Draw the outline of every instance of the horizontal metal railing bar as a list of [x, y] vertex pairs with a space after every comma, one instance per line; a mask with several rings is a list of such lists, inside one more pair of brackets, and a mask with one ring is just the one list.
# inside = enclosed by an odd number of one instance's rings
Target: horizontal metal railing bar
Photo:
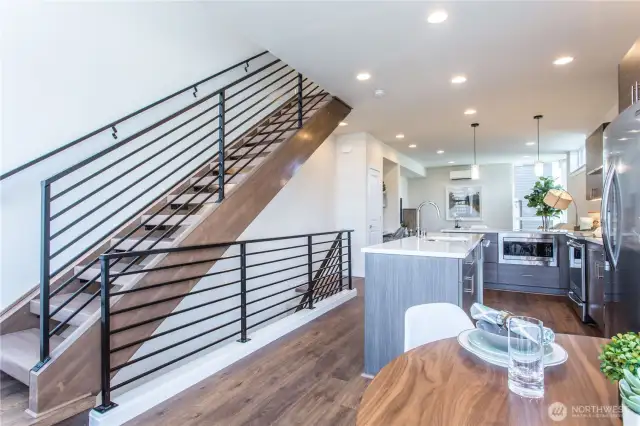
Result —
[[[225, 114], [231, 111], [256, 95], [262, 92], [274, 84], [280, 81], [295, 71], [296, 70], [291, 70], [266, 85], [267, 86], [262, 87], [253, 93], [243, 99], [237, 103], [225, 109]], [[255, 106], [255, 105], [261, 101], [256, 101], [258, 102], [253, 103], [250, 107], [246, 108], [241, 112], [237, 114], [228, 120], [224, 122], [228, 123], [237, 117]], [[266, 77], [257, 82], [263, 81]], [[230, 100], [227, 96], [226, 101]], [[268, 93], [274, 93], [273, 92]]]
[[[256, 299], [246, 303], [247, 306], [251, 305], [255, 303], [259, 302], [283, 293], [289, 292], [299, 287], [306, 285], [308, 285], [308, 282], [304, 282], [295, 286], [284, 289], [267, 295]], [[306, 294], [307, 292], [303, 293], [301, 294]]]
[[[50, 255], [50, 260], [54, 258], [71, 246], [83, 238], [102, 224], [103, 223], [97, 223], [87, 230], [86, 230], [81, 234], [73, 239], [62, 247]], [[186, 162], [187, 164], [202, 154], [206, 151], [210, 149], [218, 143], [217, 140], [208, 145], [189, 160]], [[105, 221], [109, 219], [119, 213], [119, 210], [115, 210], [104, 218], [101, 221]], [[152, 188], [169, 177], [171, 175], [166, 175], [147, 189]], [[58, 231], [49, 238], [53, 239], [62, 232]], [[205, 139], [209, 136], [205, 136], [196, 142], [198, 143]], [[68, 226], [62, 229], [64, 230], [68, 229]], [[102, 239], [101, 240], [108, 237], [108, 235]], [[120, 224], [118, 228], [122, 225]]]
[[[317, 245], [321, 244], [332, 243], [336, 241], [345, 241], [348, 239], [343, 238], [341, 239], [337, 239], [324, 241], [312, 243], [312, 245]], [[345, 230], [344, 232], [346, 232]]]
[[[177, 158], [197, 145], [219, 130], [217, 128], [198, 139], [193, 143], [159, 165], [122, 189], [97, 205], [63, 228], [50, 236], [51, 241], [92, 214], [144, 180]], [[85, 196], [77, 201], [74, 206], [84, 201], [95, 194], [95, 192]], [[129, 200], [126, 204], [128, 204], [135, 200], [135, 197], [133, 200]], [[115, 214], [120, 211], [117, 208]], [[147, 190], [152, 189], [149, 186]], [[211, 147], [212, 143], [207, 146]], [[165, 178], [170, 176], [168, 174]], [[106, 218], [101, 221], [107, 220]]]
[[[135, 310], [141, 309], [163, 303], [173, 300], [180, 299], [190, 296], [222, 288], [227, 287], [231, 285], [239, 283], [239, 279], [238, 281], [227, 283], [212, 287], [182, 293], [172, 296], [154, 300], [145, 303], [141, 303], [133, 306], [112, 311], [111, 314], [112, 316], [128, 312]], [[218, 300], [226, 300], [226, 299], [241, 295], [241, 293], [237, 293]]]
[[[51, 201], [53, 201], [69, 192], [123, 161], [162, 139], [166, 136], [198, 119], [219, 105], [216, 104], [177, 126], [131, 152], [124, 156], [112, 162], [95, 172], [72, 185], [57, 193], [51, 197]], [[165, 150], [179, 142], [182, 138], [181, 138], [162, 150], [160, 150], [150, 158], [152, 158]], [[219, 117], [216, 115], [215, 120]], [[142, 161], [139, 165], [144, 164]]]
[[158, 105], [195, 87], [247, 63], [252, 60], [256, 59], [268, 53], [267, 50], [248, 59], [233, 65], [206, 78], [188, 86], [146, 106], [115, 121], [101, 127], [75, 140], [32, 160], [1, 175], [0, 176], [0, 181], [5, 179], [48, 158], [72, 147], [102, 132], [115, 126], [148, 110]]
[[168, 362], [162, 364], [146, 372], [133, 377], [114, 386], [110, 387], [110, 390], [113, 391], [121, 387], [131, 383], [139, 379], [162, 369], [172, 364], [195, 354], [224, 341], [241, 333], [238, 331], [234, 333], [222, 338], [215, 341], [172, 360]]
[[300, 293], [290, 298], [288, 298], [276, 303], [260, 309], [256, 311], [246, 315], [247, 318], [249, 318], [263, 312], [278, 306], [307, 294], [309, 292], [303, 292], [305, 293]]
[[[285, 92], [274, 99], [266, 105], [251, 115], [231, 129], [227, 131], [225, 128], [225, 135], [230, 135], [259, 114], [271, 106], [296, 87], [295, 86], [285, 91]], [[275, 92], [282, 89], [296, 80], [296, 77], [294, 77], [288, 81], [262, 98], [259, 102], [266, 99], [270, 95]], [[231, 120], [226, 120], [225, 124], [229, 122]], [[234, 118], [240, 115], [241, 114], [234, 116]]]
[[270, 272], [249, 277], [246, 278], [247, 281], [254, 279], [261, 278], [267, 276], [294, 269], [307, 266], [308, 265], [305, 261], [305, 263], [299, 265], [286, 268], [275, 271]]
[[[166, 253], [173, 253], [197, 250], [212, 248], [216, 248], [235, 245], [259, 243], [264, 242], [277, 241], [312, 236], [328, 235], [343, 232], [353, 232], [353, 230], [348, 230], [344, 230], [306, 234], [301, 234], [279, 237], [263, 238], [226, 242], [187, 246], [163, 249], [158, 249], [134, 251], [128, 252], [128, 254], [138, 256], [143, 256]], [[112, 259], [119, 257], [122, 254], [116, 253], [106, 253], [100, 256], [101, 258]], [[257, 255], [257, 252], [252, 253]]]
[[240, 318], [230, 321], [224, 324], [215, 327], [211, 329], [194, 335], [187, 338], [174, 343], [170, 345], [151, 352], [118, 365], [111, 368], [109, 372], [114, 372], [126, 367], [154, 356], [171, 349], [195, 339], [211, 333], [235, 323], [239, 322]]
[[[226, 296], [222, 298], [215, 299], [211, 301], [206, 302], [183, 309], [177, 311], [173, 311], [167, 314], [160, 315], [141, 321], [121, 327], [115, 330], [111, 330], [111, 334], [115, 334], [121, 332], [144, 325], [161, 320], [165, 319], [169, 317], [177, 315], [194, 310], [199, 308], [217, 303], [234, 297], [238, 297], [240, 293], [229, 296]], [[113, 316], [113, 312], [109, 315]]]
[[288, 281], [308, 275], [306, 271], [305, 273], [280, 280], [267, 284], [249, 289], [248, 288], [247, 293], [250, 293], [256, 291], [282, 283]]
[[[225, 125], [229, 124], [236, 119], [252, 109], [262, 102], [269, 98], [272, 94], [282, 89], [293, 82], [298, 78], [294, 77], [289, 80], [281, 85], [277, 88], [272, 90], [249, 106], [244, 108], [243, 110], [228, 118], [225, 117]], [[249, 120], [254, 117], [268, 107], [274, 103], [271, 102], [261, 109], [255, 114], [251, 115], [248, 119]], [[289, 75], [295, 71], [291, 71], [278, 79], [274, 82], [278, 82]], [[235, 127], [234, 129], [225, 134], [229, 134], [233, 132], [233, 131], [239, 127]], [[232, 107], [224, 111], [225, 113], [232, 109], [234, 108]], [[246, 120], [239, 125], [245, 124], [248, 121]], [[261, 93], [263, 89], [255, 93]], [[264, 88], [265, 89], [271, 85], [272, 83]]]
[[[196, 320], [173, 328], [160, 333], [151, 335], [151, 336], [139, 339], [136, 340], [111, 349], [110, 353], [114, 353], [128, 348], [157, 338], [188, 327], [207, 320], [212, 319], [227, 313], [240, 309], [240, 306], [236, 306], [202, 318]], [[236, 320], [239, 321], [240, 319]]]
[[[286, 64], [281, 67], [271, 72], [265, 76], [264, 76], [260, 79], [231, 94], [226, 94], [225, 97], [225, 101], [229, 101], [235, 97], [240, 94], [259, 83], [263, 81], [267, 78], [288, 67], [290, 66]], [[242, 101], [238, 102], [241, 103]]]
[[279, 262], [298, 258], [303, 257], [305, 257], [309, 254], [305, 253], [304, 254], [278, 259], [262, 262], [246, 266], [247, 269], [253, 267], [261, 266], [265, 265]]
[[[128, 222], [132, 220], [156, 203], [158, 199], [171, 192], [175, 188], [171, 187], [165, 190], [159, 197], [150, 201], [105, 234], [96, 240], [103, 241]], [[89, 247], [70, 259], [49, 276], [53, 277], [58, 274], [81, 257], [85, 253], [97, 244], [93, 242]], [[198, 166], [184, 174], [179, 181], [184, 181], [195, 172], [211, 162], [218, 155], [217, 151], [198, 165]], [[124, 236], [114, 245], [106, 251], [111, 252], [116, 249], [122, 242], [131, 236], [135, 232], [144, 226], [150, 219], [136, 227]], [[67, 285], [79, 276], [79, 275], [99, 260], [95, 259], [94, 261], [83, 267], [82, 271], [77, 273], [66, 281], [64, 284], [56, 289], [55, 293], [61, 291], [63, 287]], [[174, 173], [197, 157], [195, 156], [174, 169]], [[51, 296], [54, 296], [54, 291], [52, 291]]]
[[[286, 309], [275, 314], [262, 320], [257, 322], [250, 326], [247, 326], [247, 330], [249, 330], [258, 326], [262, 324], [286, 313], [292, 310], [297, 309], [307, 304], [307, 302], [305, 301], [293, 307]], [[303, 294], [298, 295], [303, 297]]]
[[[254, 252], [246, 253], [246, 256], [252, 255], [269, 253], [279, 251], [289, 250], [297, 248], [307, 247], [307, 244], [304, 244], [295, 246], [271, 249]], [[303, 238], [301, 237], [295, 237], [298, 238]]]
[[232, 83], [205, 96], [199, 99], [195, 102], [145, 128], [126, 138], [122, 141], [93, 155], [78, 163], [68, 168], [45, 180], [46, 183], [50, 184], [88, 164], [107, 153], [143, 135], [191, 109], [217, 96], [227, 88], [232, 86], [253, 76], [272, 65], [280, 61], [276, 60], [266, 65], [251, 73], [246, 75]]
[[214, 258], [182, 263], [169, 265], [150, 268], [146, 268], [142, 270], [121, 272], [122, 273], [111, 273], [109, 277], [118, 277], [137, 274], [142, 273], [152, 272], [170, 269], [181, 267], [191, 266], [199, 264], [213, 262], [222, 261], [230, 259], [239, 258], [241, 255], [235, 255], [233, 256], [229, 256]]
[[[157, 288], [178, 283], [192, 280], [199, 279], [222, 274], [235, 271], [240, 270], [240, 268], [231, 269], [202, 275], [193, 276], [182, 279], [167, 281], [146, 286], [140, 287], [124, 290], [117, 291], [112, 293], [113, 296], [134, 293]], [[135, 271], [138, 273], [146, 273], [146, 270]], [[240, 281], [236, 281], [227, 284], [237, 283]]]
[[[73, 318], [87, 306], [88, 306], [90, 302], [97, 298], [100, 293], [99, 291], [93, 294], [92, 294], [90, 298], [83, 303], [67, 317], [53, 328], [49, 333], [49, 337], [51, 337], [59, 331], [63, 327]], [[59, 307], [49, 314], [49, 318], [53, 320], [53, 316], [59, 312], [63, 307]], [[65, 306], [69, 301], [73, 298], [71, 298], [66, 301]]]

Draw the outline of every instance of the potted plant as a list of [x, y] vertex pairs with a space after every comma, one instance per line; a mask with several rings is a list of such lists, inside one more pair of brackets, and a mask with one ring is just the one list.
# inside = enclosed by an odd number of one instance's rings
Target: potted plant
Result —
[[528, 201], [527, 206], [536, 209], [536, 215], [541, 217], [543, 224], [542, 226], [544, 230], [548, 230], [550, 226], [550, 221], [551, 217], [559, 217], [561, 210], [549, 206], [544, 203], [543, 200], [548, 191], [552, 189], [556, 189], [563, 190], [562, 186], [555, 183], [554, 179], [550, 177], [540, 177], [532, 189], [532, 192], [524, 197]]
[[[633, 332], [628, 332], [624, 334], [620, 333], [612, 337], [611, 342], [602, 346], [602, 350], [598, 360], [601, 360], [600, 369], [611, 382], [620, 382], [619, 387], [619, 403], [622, 404], [623, 393], [622, 388], [622, 379], [626, 379], [625, 375], [625, 371], [637, 376], [640, 368], [640, 334]], [[640, 426], [633, 423], [630, 423], [635, 426]]]
[[636, 364], [635, 373], [633, 373], [627, 369], [623, 370], [624, 378], [619, 381], [619, 390], [622, 401], [622, 408], [623, 424], [626, 426], [640, 426], [640, 378], [638, 375], [637, 361]]

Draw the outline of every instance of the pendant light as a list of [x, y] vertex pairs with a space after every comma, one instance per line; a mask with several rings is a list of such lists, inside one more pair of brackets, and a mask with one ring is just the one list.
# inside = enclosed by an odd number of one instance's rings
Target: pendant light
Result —
[[537, 115], [533, 117], [537, 122], [537, 147], [538, 151], [537, 156], [537, 160], [534, 164], [534, 174], [538, 177], [543, 176], [544, 172], [544, 163], [540, 161], [540, 120], [544, 117], [541, 115]]
[[479, 123], [472, 123], [471, 126], [473, 129], [473, 137], [474, 159], [474, 163], [471, 168], [471, 179], [474, 180], [478, 180], [480, 176], [479, 175], [479, 167], [477, 163], [476, 154], [476, 129], [479, 125]]

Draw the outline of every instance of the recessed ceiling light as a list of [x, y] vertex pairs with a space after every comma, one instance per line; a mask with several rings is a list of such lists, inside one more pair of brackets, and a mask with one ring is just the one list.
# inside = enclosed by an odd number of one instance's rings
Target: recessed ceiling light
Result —
[[378, 98], [380, 98], [384, 96], [385, 95], [385, 91], [382, 89], [376, 89], [374, 92], [374, 96]]
[[463, 83], [467, 81], [467, 79], [465, 76], [461, 75], [456, 75], [458, 76], [454, 76], [451, 80], [451, 83], [455, 84], [459, 84]]
[[415, 144], [411, 144], [410, 143], [409, 148], [416, 148], [416, 145]]
[[404, 134], [400, 133], [395, 136], [398, 139], [402, 139], [406, 136]]
[[346, 122], [341, 122], [340, 121], [339, 126], [346, 126], [349, 124]]
[[565, 65], [571, 63], [574, 59], [573, 57], [569, 56], [563, 56], [565, 57], [560, 57], [553, 61], [553, 64], [556, 65]]
[[640, 133], [640, 130], [636, 129], [632, 130], [630, 130], [629, 133]]
[[430, 23], [435, 24], [444, 22], [448, 17], [448, 16], [447, 12], [443, 10], [433, 12], [428, 16], [427, 21]]
[[441, 150], [439, 150], [438, 149], [437, 154], [444, 154], [445, 151]]
[[526, 142], [525, 145], [530, 146], [532, 146], [536, 144], [536, 142], [534, 141], [529, 141], [531, 142]]
[[474, 109], [468, 109], [464, 111], [464, 114], [467, 115], [473, 115], [477, 113], [478, 112]]
[[453, 164], [456, 162], [454, 161], [449, 161], [448, 164]]
[[624, 141], [629, 140], [628, 138], [625, 137], [617, 139], [620, 141]]
[[528, 155], [524, 155], [523, 158], [530, 158], [532, 157]]
[[369, 73], [363, 72], [364, 73], [360, 73], [356, 76], [357, 80], [361, 81], [365, 81], [371, 78], [371, 76]]

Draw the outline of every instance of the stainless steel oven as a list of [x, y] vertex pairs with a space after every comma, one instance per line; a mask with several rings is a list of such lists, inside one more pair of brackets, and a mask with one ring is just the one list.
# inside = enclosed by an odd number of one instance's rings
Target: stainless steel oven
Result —
[[550, 266], [557, 266], [557, 239], [552, 235], [537, 233], [501, 233], [498, 240], [499, 260], [500, 263], [516, 264]]
[[587, 284], [586, 269], [586, 245], [579, 241], [569, 238], [567, 243], [569, 250], [569, 275], [570, 281], [569, 285], [568, 296], [571, 302], [571, 305], [583, 322], [588, 322]]

